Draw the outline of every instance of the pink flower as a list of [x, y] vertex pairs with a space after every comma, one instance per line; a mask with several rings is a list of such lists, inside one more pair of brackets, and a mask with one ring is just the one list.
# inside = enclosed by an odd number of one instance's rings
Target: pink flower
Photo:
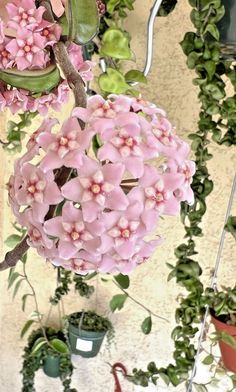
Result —
[[45, 172], [49, 170], [53, 170], [62, 166], [73, 167], [80, 167], [82, 163], [82, 158], [84, 154], [85, 150], [88, 146], [90, 141], [90, 134], [82, 132], [78, 122], [75, 118], [69, 118], [63, 125], [60, 133], [56, 134], [48, 133], [48, 132], [40, 134], [37, 140], [39, 144], [47, 153], [41, 162], [40, 167]]
[[71, 43], [68, 48], [68, 51], [69, 57], [71, 61], [74, 66], [79, 72], [84, 81], [89, 81], [93, 79], [92, 67], [94, 63], [90, 61], [84, 61], [83, 59], [83, 55], [81, 46], [74, 44], [76, 43]]
[[5, 69], [10, 68], [12, 67], [14, 62], [14, 58], [11, 54], [6, 48], [6, 46], [10, 41], [10, 39], [5, 39], [5, 41], [4, 42], [0, 42], [0, 69]]
[[75, 202], [79, 202], [82, 207], [83, 217], [85, 221], [90, 222], [94, 221], [98, 215], [98, 213], [106, 208], [110, 209], [125, 210], [128, 204], [128, 201], [123, 191], [119, 186], [124, 172], [124, 167], [121, 163], [113, 164], [108, 164], [102, 165], [87, 157], [83, 157], [83, 162], [76, 178], [71, 180], [61, 188], [63, 196]]
[[180, 204], [173, 192], [183, 184], [184, 180], [184, 176], [180, 173], [179, 175], [168, 173], [161, 174], [153, 167], [146, 165], [143, 177], [139, 180], [139, 186], [130, 191], [130, 196], [135, 199], [139, 200], [143, 200], [146, 211], [157, 211], [160, 216], [160, 214], [175, 215], [179, 212], [180, 208]]
[[42, 133], [50, 133], [54, 125], [58, 124], [58, 119], [49, 118], [45, 120], [44, 120], [40, 127], [31, 135], [26, 145], [27, 151], [24, 155], [19, 161], [21, 166], [22, 165], [26, 162], [31, 161], [39, 152], [40, 147], [36, 141], [38, 136]]
[[141, 131], [140, 118], [136, 113], [122, 113], [122, 114], [118, 114], [114, 120], [98, 120], [93, 126], [96, 132], [101, 134], [101, 140], [105, 142], [102, 147], [98, 151], [98, 157], [101, 161], [106, 160], [113, 162], [122, 162], [125, 166], [127, 171], [136, 178], [143, 176], [144, 166], [144, 161], [158, 156], [157, 149], [151, 148], [148, 146]]
[[33, 30], [37, 25], [41, 23], [43, 13], [45, 12], [45, 8], [43, 7], [36, 8], [34, 0], [23, 0], [16, 2], [7, 4], [6, 7], [9, 17], [8, 27], [18, 30], [18, 27], [25, 28]]
[[103, 227], [97, 220], [91, 224], [85, 223], [83, 219], [82, 212], [77, 208], [75, 208], [71, 202], [66, 202], [63, 207], [62, 212], [62, 216], [56, 217], [49, 220], [44, 223], [44, 228], [47, 234], [58, 237], [58, 246], [59, 258], [65, 259], [69, 259], [74, 258], [80, 249], [84, 249], [93, 253], [95, 252], [100, 243], [98, 236], [102, 233]]
[[39, 33], [42, 37], [46, 38], [46, 42], [45, 46], [52, 46], [57, 42], [60, 40], [62, 29], [58, 23], [50, 23], [45, 20], [42, 20], [35, 30], [35, 32], [39, 32]]
[[54, 177], [52, 172], [45, 175], [40, 169], [29, 163], [24, 163], [20, 169], [17, 180], [18, 180], [18, 185], [15, 189], [15, 197], [18, 204], [22, 206], [26, 206], [30, 205], [32, 209], [33, 216], [36, 221], [42, 222], [49, 209], [49, 205], [55, 205], [59, 203], [63, 200], [60, 191], [58, 187], [54, 181]]
[[191, 188], [192, 179], [194, 174], [196, 170], [196, 166], [194, 161], [187, 160], [180, 164], [173, 160], [168, 160], [167, 165], [166, 171], [172, 173], [179, 173], [183, 175], [184, 177], [184, 181], [182, 185], [175, 190], [174, 194], [176, 198], [180, 201], [187, 201], [191, 206], [194, 202], [194, 194], [192, 189]]
[[19, 90], [16, 89], [12, 90], [6, 90], [3, 95], [6, 101], [6, 105], [14, 115], [16, 113], [20, 110], [26, 111], [27, 110], [28, 96], [28, 92], [23, 91], [25, 90]]
[[36, 248], [45, 248], [51, 249], [53, 246], [53, 241], [49, 239], [47, 235], [45, 234], [42, 223], [36, 222], [33, 216], [32, 211], [31, 209], [27, 209], [22, 215], [22, 225], [26, 227], [27, 229], [27, 233], [29, 238], [27, 241], [30, 246]]
[[12, 39], [6, 46], [6, 48], [14, 58], [18, 69], [23, 70], [27, 68], [45, 68], [47, 64], [48, 60], [48, 56], [44, 50], [46, 41], [47, 40], [38, 33], [33, 33], [26, 29], [22, 29], [18, 31], [16, 39]]
[[133, 96], [131, 105], [134, 112], [138, 112], [141, 111], [146, 114], [150, 116], [152, 116], [155, 114], [160, 114], [164, 116], [165, 116], [165, 112], [161, 109], [157, 108], [155, 104], [149, 102], [143, 99], [141, 95], [138, 97], [134, 97]]
[[72, 271], [76, 273], [81, 275], [85, 275], [91, 272], [97, 271], [98, 269], [98, 263], [100, 262], [100, 258], [97, 258], [94, 254], [90, 254], [90, 253], [83, 250], [81, 250], [73, 258], [66, 260], [57, 258], [52, 260], [53, 265], [62, 267], [67, 270]]
[[72, 113], [72, 115], [81, 119], [82, 121], [90, 123], [92, 121], [101, 118], [106, 118], [110, 119], [115, 118], [117, 113], [122, 112], [129, 112], [130, 108], [131, 100], [129, 97], [125, 97], [121, 96], [121, 97], [113, 95], [110, 96], [111, 99], [106, 100], [98, 95], [96, 95], [89, 98], [88, 100], [87, 109], [81, 108], [75, 108]]

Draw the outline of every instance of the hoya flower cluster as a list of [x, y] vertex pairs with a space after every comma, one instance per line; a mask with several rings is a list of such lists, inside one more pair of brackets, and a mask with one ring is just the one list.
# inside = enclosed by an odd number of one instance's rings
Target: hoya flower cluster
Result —
[[[61, 27], [56, 23], [50, 23], [42, 18], [46, 8], [41, 6], [36, 9], [35, 0], [14, 0], [6, 5], [8, 20], [4, 22], [0, 20], [0, 70], [16, 69], [20, 71], [45, 69], [52, 61], [50, 51], [52, 46], [59, 41], [61, 33]], [[38, 111], [42, 116], [46, 115], [50, 106], [55, 110], [59, 110], [62, 103], [68, 102], [69, 94], [69, 87], [66, 81], [61, 80], [58, 86], [51, 91], [33, 97], [27, 90], [13, 88], [1, 81], [0, 90], [0, 111], [7, 107], [14, 113], [20, 110], [34, 112]], [[80, 46], [72, 43], [68, 48], [69, 57], [85, 81], [92, 79], [91, 67], [92, 63], [88, 61], [83, 61], [82, 52]]]
[[[140, 98], [112, 95], [106, 100], [97, 95], [89, 98], [87, 108], [75, 108], [71, 116], [62, 126], [59, 132], [52, 132], [56, 119], [45, 120], [41, 127], [29, 140], [26, 154], [16, 162], [14, 175], [9, 180], [9, 200], [18, 222], [27, 228], [30, 246], [35, 247], [39, 254], [47, 258], [55, 265], [81, 273], [96, 271], [127, 274], [149, 257], [159, 243], [160, 239], [147, 240], [147, 236], [157, 228], [161, 216], [179, 214], [181, 200], [193, 204], [193, 193], [190, 186], [195, 168], [194, 163], [188, 160], [189, 146], [177, 136], [164, 111]], [[67, 179], [62, 186], [57, 180], [63, 171], [66, 175]], [[85, 123], [85, 129], [81, 130], [78, 119]], [[93, 151], [90, 146], [96, 146]]]

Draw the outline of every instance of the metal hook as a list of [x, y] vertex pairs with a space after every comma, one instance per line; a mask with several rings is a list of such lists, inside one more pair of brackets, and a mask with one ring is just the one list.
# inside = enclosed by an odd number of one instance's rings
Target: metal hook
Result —
[[[154, 25], [156, 17], [163, 0], [155, 0], [153, 7], [151, 8], [147, 26], [147, 41], [146, 56], [146, 60], [145, 65], [143, 71], [143, 73], [146, 77], [150, 71], [152, 63], [153, 57], [153, 47], [154, 29]], [[100, 58], [100, 67], [103, 73], [105, 73], [107, 68], [106, 60], [104, 58]], [[140, 82], [129, 82], [130, 85], [133, 86], [137, 85]]]

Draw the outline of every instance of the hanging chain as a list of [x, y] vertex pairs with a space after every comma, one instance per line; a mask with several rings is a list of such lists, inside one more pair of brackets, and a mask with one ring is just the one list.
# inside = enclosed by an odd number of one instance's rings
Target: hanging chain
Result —
[[[235, 174], [232, 186], [230, 195], [226, 214], [223, 228], [217, 253], [215, 265], [214, 269], [214, 273], [211, 280], [211, 288], [213, 288], [216, 292], [217, 288], [217, 285], [218, 273], [221, 260], [222, 253], [226, 234], [225, 225], [226, 225], [232, 209], [234, 197], [236, 189], [236, 174]], [[197, 368], [199, 358], [201, 350], [203, 338], [204, 337], [207, 320], [209, 312], [209, 305], [207, 305], [205, 309], [205, 313], [203, 321], [202, 320], [201, 330], [198, 342], [198, 346], [194, 363], [191, 374], [191, 376], [188, 387], [187, 392], [192, 392], [193, 381], [194, 379]]]

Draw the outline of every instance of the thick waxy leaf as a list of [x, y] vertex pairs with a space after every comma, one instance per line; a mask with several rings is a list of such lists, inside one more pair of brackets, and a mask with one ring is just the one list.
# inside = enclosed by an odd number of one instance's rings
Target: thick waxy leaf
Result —
[[49, 91], [58, 85], [60, 81], [60, 74], [59, 70], [56, 65], [53, 64], [42, 70], [28, 70], [20, 71], [14, 68], [2, 71], [0, 71], [0, 80], [2, 80], [6, 83], [14, 87], [20, 88], [36, 93], [44, 92]]
[[47, 342], [45, 338], [43, 337], [41, 337], [37, 339], [34, 344], [32, 348], [31, 355], [33, 355], [37, 353], [41, 347], [45, 345]]
[[27, 320], [27, 321], [23, 327], [21, 331], [20, 337], [23, 338], [24, 336], [27, 332], [31, 326], [35, 321], [36, 320]]
[[99, 19], [97, 7], [96, 0], [67, 0], [67, 8], [66, 12], [68, 21], [69, 29], [69, 39], [78, 44], [84, 45], [85, 44], [92, 40], [97, 33], [99, 25]]
[[152, 326], [152, 320], [151, 316], [147, 316], [149, 317], [145, 318], [141, 325], [142, 332], [147, 335], [151, 332]]
[[108, 68], [106, 73], [102, 74], [99, 78], [98, 82], [100, 87], [103, 91], [116, 94], [120, 94], [125, 93], [128, 89], [129, 91], [130, 87], [126, 82], [124, 76], [118, 71], [112, 68]]
[[129, 287], [130, 283], [129, 277], [126, 275], [118, 274], [120, 275], [115, 276], [114, 278], [119, 285], [124, 289], [127, 289]]
[[110, 308], [112, 312], [115, 312], [117, 310], [121, 310], [123, 308], [124, 304], [128, 297], [126, 294], [119, 294], [114, 296], [110, 302]]
[[103, 55], [119, 59], [131, 59], [132, 57], [132, 53], [129, 47], [129, 41], [126, 35], [120, 30], [116, 28], [109, 28], [104, 34], [102, 40], [102, 46], [100, 50], [100, 54]]
[[51, 339], [50, 343], [53, 348], [60, 353], [65, 354], [69, 353], [69, 350], [67, 345], [66, 344], [66, 343], [59, 339], [56, 338], [52, 340]]
[[129, 70], [125, 75], [125, 79], [127, 83], [133, 82], [146, 83], [147, 83], [147, 79], [141, 71], [137, 70]]
[[202, 362], [202, 363], [206, 365], [210, 365], [212, 364], [214, 360], [214, 356], [212, 354], [208, 354], [210, 355], [206, 356]]
[[8, 247], [13, 248], [21, 241], [22, 237], [18, 235], [14, 234], [12, 235], [10, 235], [5, 241], [5, 243]]

